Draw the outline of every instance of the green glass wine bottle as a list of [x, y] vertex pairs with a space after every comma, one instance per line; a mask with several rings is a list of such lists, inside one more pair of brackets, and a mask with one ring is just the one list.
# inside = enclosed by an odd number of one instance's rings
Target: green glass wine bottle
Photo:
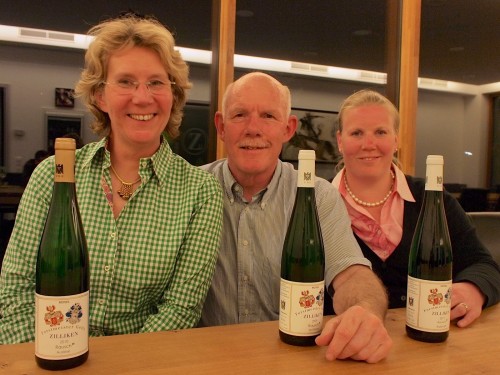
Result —
[[424, 198], [412, 241], [409, 258], [406, 316], [406, 331], [408, 336], [413, 339], [426, 342], [442, 342], [447, 339], [449, 332], [451, 303], [452, 275], [452, 250], [444, 207], [443, 196], [443, 157], [439, 155], [427, 155], [426, 180]]
[[324, 274], [325, 258], [323, 241], [317, 211], [315, 196], [315, 150], [300, 150], [299, 155], [297, 190], [295, 201], [282, 252], [281, 267], [279, 329], [279, 334], [282, 341], [288, 344], [302, 346], [313, 345], [322, 328], [323, 316], [324, 288]]
[[55, 142], [55, 171], [52, 198], [38, 252], [36, 268], [35, 321], [35, 358], [40, 367], [51, 370], [60, 370], [75, 367], [85, 362], [88, 357], [89, 282], [89, 259], [86, 242], [77, 201], [75, 183], [75, 140], [68, 138], [57, 138]]

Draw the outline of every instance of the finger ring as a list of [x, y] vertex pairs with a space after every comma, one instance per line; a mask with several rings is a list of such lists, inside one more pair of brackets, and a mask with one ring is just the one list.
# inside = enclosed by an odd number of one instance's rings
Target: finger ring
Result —
[[462, 305], [465, 307], [466, 313], [469, 309], [469, 307], [466, 303], [462, 302], [461, 305]]

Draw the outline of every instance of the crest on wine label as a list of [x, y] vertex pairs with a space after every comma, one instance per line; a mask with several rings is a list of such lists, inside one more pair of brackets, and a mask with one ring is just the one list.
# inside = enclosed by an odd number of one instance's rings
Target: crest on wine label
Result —
[[451, 302], [452, 289], [450, 288], [448, 288], [447, 293], [446, 291], [444, 298], [445, 296], [445, 302], [448, 304], [452, 303]]
[[311, 181], [312, 176], [311, 172], [304, 172], [304, 180], [307, 181]]
[[47, 313], [45, 314], [44, 319], [45, 323], [51, 327], [60, 325], [60, 324], [64, 319], [62, 312], [58, 310], [56, 312], [54, 304], [49, 306], [46, 306]]
[[281, 300], [281, 308], [283, 311], [286, 307], [286, 302], [285, 300]]
[[66, 313], [66, 321], [72, 324], [74, 324], [79, 323], [83, 315], [82, 308], [82, 307], [79, 303], [75, 303]]
[[321, 289], [317, 296], [316, 297], [316, 303], [320, 306], [322, 306], [324, 301], [324, 289]]
[[300, 298], [299, 303], [301, 307], [309, 308], [313, 306], [316, 300], [314, 296], [308, 292], [310, 291], [308, 290], [302, 291], [302, 295]]
[[428, 296], [428, 303], [434, 306], [440, 305], [443, 301], [448, 304], [452, 303], [451, 302], [451, 288], [448, 288], [448, 289], [444, 295], [440, 292], [439, 293], [438, 288], [429, 289], [430, 293]]
[[430, 289], [430, 293], [428, 296], [428, 303], [434, 306], [440, 305], [443, 302], [444, 298], [442, 293], [439, 293], [437, 288], [433, 288], [435, 289]]
[[301, 307], [305, 308], [309, 308], [313, 307], [316, 302], [319, 306], [322, 306], [324, 301], [324, 292], [322, 288], [321, 290], [316, 297], [308, 291], [310, 290], [305, 290], [301, 292], [301, 296], [299, 300], [299, 303]]

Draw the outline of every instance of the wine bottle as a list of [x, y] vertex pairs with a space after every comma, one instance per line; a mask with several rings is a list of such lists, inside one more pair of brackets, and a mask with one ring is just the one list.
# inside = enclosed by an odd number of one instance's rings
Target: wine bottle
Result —
[[406, 331], [408, 336], [413, 339], [426, 342], [442, 342], [446, 340], [449, 333], [452, 283], [452, 250], [444, 207], [443, 196], [443, 157], [439, 155], [427, 155], [426, 180], [424, 198], [411, 245], [409, 258], [406, 315]]
[[299, 155], [297, 190], [293, 209], [283, 247], [281, 263], [279, 334], [282, 341], [288, 344], [302, 346], [315, 345], [315, 338], [321, 333], [323, 318], [324, 286], [324, 272], [325, 258], [323, 241], [317, 211], [315, 196], [315, 150], [300, 150]]
[[55, 142], [55, 171], [52, 198], [37, 256], [36, 271], [35, 315], [35, 358], [40, 367], [51, 370], [60, 370], [75, 367], [85, 362], [88, 357], [89, 279], [89, 260], [86, 242], [77, 201], [75, 183], [75, 140], [68, 138], [57, 138]]

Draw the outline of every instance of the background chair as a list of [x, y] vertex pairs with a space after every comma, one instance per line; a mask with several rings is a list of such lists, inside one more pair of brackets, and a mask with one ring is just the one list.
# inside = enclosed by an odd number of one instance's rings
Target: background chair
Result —
[[481, 188], [466, 188], [462, 190], [460, 195], [459, 202], [464, 210], [464, 211], [469, 212], [481, 212], [488, 211], [488, 196], [489, 190]]
[[466, 184], [456, 183], [443, 183], [444, 187], [448, 192], [453, 193], [461, 193], [467, 186]]
[[483, 244], [487, 247], [498, 264], [500, 264], [500, 212], [468, 212], [467, 214], [475, 227], [479, 238]]

